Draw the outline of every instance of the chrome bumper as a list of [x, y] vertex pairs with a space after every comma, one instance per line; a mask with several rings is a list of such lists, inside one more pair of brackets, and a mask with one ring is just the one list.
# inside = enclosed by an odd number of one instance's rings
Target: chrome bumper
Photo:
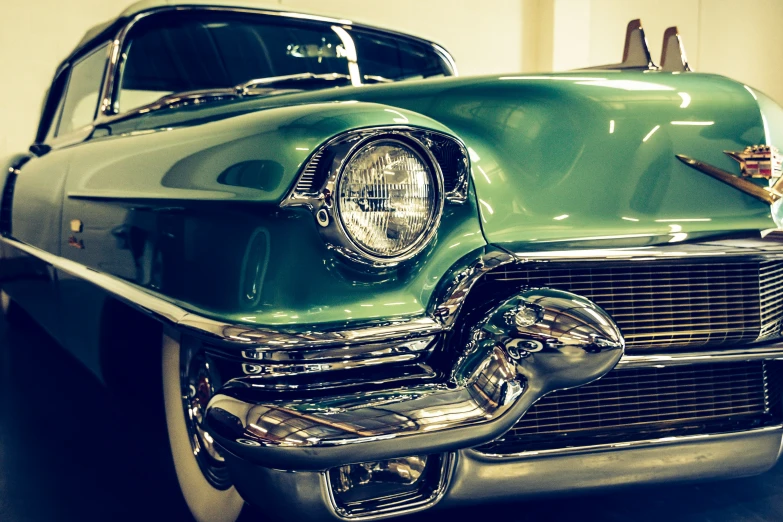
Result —
[[[462, 450], [454, 453], [454, 464], [448, 485], [441, 496], [437, 508], [444, 508], [490, 501], [513, 501], [546, 494], [583, 492], [620, 486], [682, 482], [710, 479], [734, 478], [762, 473], [773, 467], [780, 457], [783, 440], [783, 426], [772, 426], [743, 432], [703, 436], [674, 437], [634, 443], [591, 447], [574, 450], [552, 451], [500, 457], [482, 454], [474, 450]], [[290, 518], [292, 505], [311, 520], [346, 520], [337, 512], [325, 473], [313, 472], [287, 472], [258, 467], [231, 455], [229, 459], [238, 490], [249, 502], [264, 506], [265, 513], [282, 518]]]
[[582, 492], [614, 486], [683, 482], [707, 479], [735, 478], [760, 474], [772, 468], [780, 457], [783, 440], [783, 426], [778, 425], [735, 433], [662, 438], [653, 440], [561, 450], [553, 450], [515, 455], [492, 456], [469, 449], [460, 453], [450, 487], [442, 502], [443, 506], [465, 504], [480, 501], [506, 501], [558, 492]]
[[207, 407], [207, 423], [210, 433], [222, 448], [255, 464], [270, 468], [301, 471], [322, 470], [347, 464], [410, 456], [442, 453], [476, 446], [495, 439], [507, 432], [537, 400], [552, 391], [580, 386], [598, 379], [615, 367], [623, 353], [624, 343], [618, 328], [605, 312], [588, 300], [567, 292], [547, 289], [529, 289], [507, 300], [492, 310], [471, 330], [466, 348], [457, 359], [448, 377], [442, 381], [359, 392], [355, 391], [304, 399], [300, 390], [292, 397], [234, 385], [214, 396]]

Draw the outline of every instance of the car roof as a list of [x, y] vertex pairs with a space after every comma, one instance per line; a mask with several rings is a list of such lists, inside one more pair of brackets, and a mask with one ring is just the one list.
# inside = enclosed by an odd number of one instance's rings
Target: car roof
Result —
[[224, 8], [233, 8], [254, 10], [285, 14], [289, 14], [295, 17], [347, 25], [356, 25], [431, 43], [437, 43], [430, 39], [350, 20], [324, 16], [311, 11], [299, 9], [289, 10], [278, 4], [271, 4], [250, 0], [139, 0], [126, 8], [114, 18], [91, 28], [85, 34], [70, 56], [74, 56], [108, 31], [117, 29], [119, 25], [139, 14], [157, 9], [182, 7], [207, 8], [211, 7]]

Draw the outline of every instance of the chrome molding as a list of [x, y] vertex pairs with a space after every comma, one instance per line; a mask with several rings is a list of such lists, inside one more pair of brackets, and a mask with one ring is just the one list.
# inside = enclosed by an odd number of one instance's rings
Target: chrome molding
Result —
[[[783, 229], [775, 229], [742, 231], [728, 236], [707, 237], [699, 241], [676, 243], [671, 243], [671, 235], [638, 234], [621, 236], [606, 236], [568, 239], [531, 243], [524, 245], [531, 250], [513, 249], [514, 256], [520, 261], [549, 261], [568, 262], [595, 261], [664, 260], [697, 259], [701, 257], [745, 256], [762, 258], [779, 259], [783, 254]], [[644, 246], [590, 247], [591, 243], [620, 242], [645, 242]], [[578, 244], [586, 244], [585, 248], [578, 248]]]
[[[314, 348], [336, 346], [348, 346], [357, 344], [404, 340], [422, 336], [432, 335], [442, 331], [442, 327], [431, 319], [424, 317], [383, 322], [375, 324], [344, 329], [301, 332], [293, 332], [277, 331], [249, 326], [230, 324], [214, 320], [186, 312], [185, 316], [181, 317], [176, 324], [207, 335], [211, 337], [231, 343], [247, 345], [260, 350], [270, 350], [275, 351], [300, 347]], [[246, 349], [244, 353], [245, 358], [250, 352]]]
[[341, 344], [337, 346], [318, 349], [298, 348], [291, 350], [276, 350], [262, 349], [244, 350], [242, 354], [243, 358], [253, 360], [242, 364], [245, 375], [251, 375], [270, 378], [362, 368], [376, 367], [380, 364], [401, 363], [414, 363], [426, 357], [435, 347], [436, 336], [425, 336], [407, 340], [392, 341], [388, 340], [375, 344], [362, 344], [355, 346]]
[[321, 474], [321, 478], [326, 495], [327, 505], [331, 514], [342, 520], [361, 521], [375, 520], [415, 513], [432, 507], [442, 499], [446, 492], [455, 468], [455, 457], [453, 453], [447, 453], [442, 458], [441, 468], [438, 483], [429, 497], [420, 499], [400, 506], [393, 503], [389, 505], [380, 504], [373, 509], [368, 510], [359, 515], [354, 515], [339, 507], [334, 496], [333, 489], [328, 471]]
[[207, 417], [210, 434], [232, 454], [265, 467], [292, 470], [319, 470], [354, 462], [366, 462], [410, 455], [442, 453], [491, 441], [508, 431], [537, 400], [552, 391], [584, 385], [603, 376], [615, 366], [623, 353], [624, 341], [612, 320], [599, 308], [580, 296], [556, 290], [533, 289], [524, 291], [500, 304], [471, 330], [470, 341], [445, 382], [326, 397], [322, 400], [303, 401], [294, 397], [271, 400], [269, 396], [234, 389], [231, 395], [218, 394], [210, 401]]
[[731, 349], [716, 351], [694, 351], [678, 353], [663, 353], [639, 355], [624, 355], [618, 364], [618, 369], [641, 367], [663, 367], [713, 362], [753, 361], [758, 360], [783, 360], [783, 341], [778, 343], [751, 348]]
[[487, 272], [504, 265], [512, 263], [517, 260], [514, 256], [503, 250], [490, 250], [466, 266], [456, 269], [450, 276], [445, 278], [446, 285], [434, 299], [435, 304], [432, 314], [444, 327], [449, 328], [454, 324], [470, 291]]
[[195, 314], [131, 283], [5, 236], [0, 236], [0, 241], [70, 274], [92, 283], [125, 302], [165, 322], [186, 328], [191, 332], [213, 340], [246, 347], [245, 357], [252, 359], [247, 350], [279, 350], [289, 348], [320, 348], [382, 342], [388, 340], [403, 340], [432, 335], [449, 330], [453, 325], [470, 290], [488, 271], [506, 264], [528, 260], [543, 261], [623, 260], [642, 258], [678, 259], [702, 256], [720, 256], [729, 254], [778, 258], [783, 256], [783, 235], [778, 230], [760, 234], [754, 230], [748, 239], [733, 239], [693, 245], [667, 245], [663, 247], [648, 247], [520, 252], [514, 255], [498, 249], [490, 249], [444, 278], [444, 287], [434, 295], [429, 315], [411, 318], [392, 319], [374, 324], [352, 326], [346, 329], [312, 332], [287, 332], [221, 322]]
[[438, 44], [430, 42], [431, 45], [437, 53], [441, 55], [442, 58], [446, 60], [450, 67], [454, 77], [459, 76], [458, 70], [456, 62], [451, 54], [443, 47]]
[[[395, 265], [413, 258], [427, 246], [437, 232], [445, 201], [463, 203], [467, 198], [469, 158], [465, 145], [457, 138], [440, 132], [406, 126], [384, 126], [350, 131], [333, 138], [315, 150], [298, 175], [292, 189], [281, 203], [281, 207], [306, 207], [312, 212], [318, 225], [318, 229], [331, 249], [351, 261], [375, 267], [386, 267]], [[371, 142], [386, 139], [399, 141], [415, 150], [429, 166], [435, 178], [435, 187], [438, 192], [436, 213], [431, 217], [427, 232], [417, 242], [404, 252], [394, 257], [379, 257], [365, 251], [354, 243], [345, 229], [340, 215], [337, 197], [341, 175], [353, 156]], [[447, 193], [441, 165], [433, 152], [438, 147], [437, 140], [445, 140], [457, 146], [462, 154], [462, 167], [455, 173], [454, 188]], [[326, 169], [324, 180], [317, 180], [315, 176], [322, 169]], [[323, 161], [332, 162], [324, 166]]]
[[407, 318], [345, 329], [307, 332], [287, 332], [226, 323], [194, 314], [152, 293], [124, 280], [97, 271], [83, 265], [7, 237], [0, 237], [0, 241], [41, 260], [54, 267], [93, 284], [126, 303], [164, 322], [185, 328], [191, 333], [211, 340], [245, 347], [245, 357], [254, 349], [278, 351], [298, 347], [316, 348], [334, 346], [346, 346], [358, 344], [411, 339], [422, 336], [430, 336], [443, 331], [442, 325], [429, 317]]
[[[588, 446], [570, 447], [533, 451], [529, 451], [510, 454], [500, 454], [484, 453], [477, 450], [466, 450], [484, 460], [507, 461], [539, 457], [554, 456], [577, 455], [592, 453], [656, 446], [682, 444], [696, 441], [715, 440], [731, 436], [733, 433], [719, 433], [717, 434], [705, 434], [665, 437], [653, 439], [615, 443], [599, 444]], [[770, 433], [780, 433], [783, 429], [783, 425], [774, 425], [736, 432], [747, 435]]]

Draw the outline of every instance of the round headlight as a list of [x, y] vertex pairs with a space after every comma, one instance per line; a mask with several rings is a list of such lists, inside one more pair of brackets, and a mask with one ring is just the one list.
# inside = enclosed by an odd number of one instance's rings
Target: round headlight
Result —
[[353, 155], [342, 171], [336, 187], [336, 198], [338, 215], [347, 236], [359, 249], [373, 257], [391, 259], [413, 254], [422, 248], [431, 236], [442, 209], [442, 199], [438, 176], [430, 162], [411, 146], [397, 139], [379, 139], [364, 146]]

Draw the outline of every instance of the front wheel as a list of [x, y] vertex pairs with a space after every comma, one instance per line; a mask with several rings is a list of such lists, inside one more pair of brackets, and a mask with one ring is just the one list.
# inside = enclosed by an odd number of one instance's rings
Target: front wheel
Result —
[[207, 404], [220, 383], [203, 351], [184, 347], [180, 341], [164, 334], [162, 350], [163, 390], [169, 441], [177, 478], [184, 498], [194, 518], [199, 522], [233, 522], [237, 520], [245, 503], [231, 483], [225, 463], [208, 432], [204, 428], [202, 423]]

